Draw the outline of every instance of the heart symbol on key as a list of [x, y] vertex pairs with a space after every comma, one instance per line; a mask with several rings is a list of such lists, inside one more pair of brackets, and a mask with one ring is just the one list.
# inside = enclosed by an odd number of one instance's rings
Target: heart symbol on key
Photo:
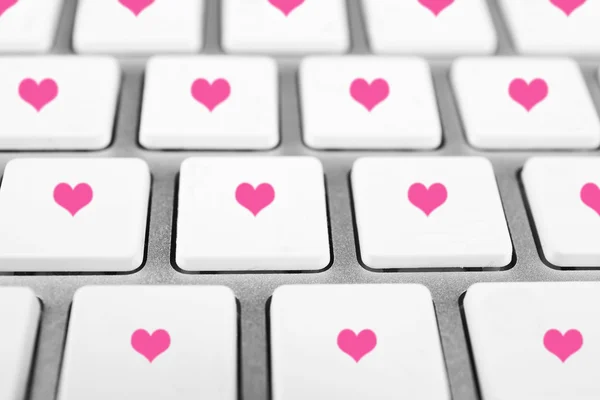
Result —
[[422, 211], [428, 216], [435, 210], [446, 202], [448, 196], [446, 187], [440, 183], [434, 183], [428, 188], [421, 183], [415, 183], [408, 189], [408, 198], [411, 203]]
[[545, 333], [543, 341], [545, 347], [548, 351], [556, 356], [564, 363], [568, 358], [581, 349], [583, 342], [582, 334], [578, 330], [574, 329], [567, 331], [564, 335], [559, 331], [555, 329], [551, 329]]
[[263, 183], [255, 188], [250, 183], [242, 183], [237, 187], [235, 195], [238, 203], [248, 210], [255, 216], [274, 201], [275, 195], [274, 187], [267, 183]]
[[441, 12], [454, 3], [454, 0], [418, 0], [420, 4], [421, 4], [432, 12], [437, 18]]
[[358, 335], [348, 328], [340, 332], [337, 339], [338, 348], [354, 359], [357, 364], [361, 359], [375, 348], [377, 344], [377, 339], [376, 335], [373, 331], [368, 329], [361, 331]]
[[15, 5], [18, 1], [19, 0], [0, 0], [0, 16], [2, 16], [7, 10]]
[[357, 79], [352, 82], [350, 89], [350, 93], [353, 99], [366, 108], [370, 112], [379, 104], [385, 100], [390, 95], [390, 90], [388, 82], [384, 79], [376, 79], [370, 85], [365, 79]]
[[584, 4], [585, 4], [587, 0], [549, 0], [552, 4], [561, 10], [569, 17], [573, 12]]
[[132, 12], [136, 17], [140, 15], [143, 11], [155, 2], [155, 0], [118, 0], [121, 4]]
[[268, 0], [270, 4], [280, 10], [286, 17], [290, 15], [294, 10], [303, 4], [306, 0]]
[[93, 192], [91, 187], [86, 183], [80, 183], [73, 189], [68, 183], [60, 183], [55, 188], [53, 193], [55, 202], [60, 206], [67, 210], [73, 217], [83, 208], [91, 202], [93, 197]]
[[219, 105], [229, 98], [231, 91], [230, 83], [224, 79], [217, 79], [211, 84], [205, 79], [198, 79], [192, 83], [191, 92], [194, 99], [205, 106], [211, 112]]
[[171, 341], [169, 333], [162, 329], [154, 331], [152, 334], [143, 329], [138, 329], [131, 335], [131, 345], [135, 351], [142, 355], [151, 363], [160, 355], [166, 351], [170, 347]]
[[44, 79], [39, 84], [32, 79], [28, 78], [22, 81], [19, 86], [19, 94], [22, 99], [33, 107], [39, 112], [48, 104], [56, 98], [58, 94], [58, 84], [52, 79]]
[[537, 105], [541, 102], [548, 96], [549, 90], [548, 86], [545, 80], [538, 78], [528, 83], [522, 79], [514, 79], [509, 86], [509, 93], [511, 98], [516, 102], [522, 106], [529, 112]]
[[580, 197], [583, 203], [587, 206], [593, 210], [600, 216], [600, 188], [596, 184], [592, 183], [586, 183], [582, 188], [580, 192]]

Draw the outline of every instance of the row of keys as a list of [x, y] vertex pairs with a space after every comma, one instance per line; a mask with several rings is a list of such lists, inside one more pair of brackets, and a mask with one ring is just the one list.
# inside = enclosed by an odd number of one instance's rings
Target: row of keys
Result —
[[[176, 398], [183, 400], [205, 398], [216, 400], [236, 400], [239, 364], [236, 299], [229, 288], [217, 286], [103, 286], [79, 288], [72, 303], [57, 400], [156, 399]], [[450, 392], [433, 302], [429, 291], [421, 285], [310, 285], [278, 287], [270, 301], [270, 351], [273, 400], [333, 399], [381, 399], [450, 400]], [[483, 398], [522, 400], [587, 400], [600, 397], [600, 383], [596, 377], [600, 347], [594, 340], [600, 335], [600, 325], [595, 322], [595, 302], [600, 299], [600, 283], [479, 283], [467, 290], [463, 304], [473, 357]], [[34, 349], [41, 306], [33, 291], [23, 288], [0, 288], [0, 354], [0, 399], [23, 400]]]
[[[197, 272], [235, 271], [320, 271], [330, 264], [331, 258], [324, 172], [321, 163], [313, 157], [198, 157], [185, 160], [180, 168], [177, 210], [175, 263], [182, 270]], [[513, 257], [513, 247], [492, 165], [487, 159], [478, 157], [383, 157], [358, 159], [351, 170], [351, 182], [360, 258], [367, 267], [382, 270], [421, 268], [501, 268], [509, 265]], [[0, 192], [0, 272], [123, 272], [138, 269], [143, 261], [150, 186], [149, 167], [140, 159], [32, 159], [20, 158], [7, 163]], [[600, 234], [600, 160], [592, 157], [540, 158], [530, 159], [524, 166], [522, 180], [544, 256], [552, 264], [559, 267], [600, 267], [600, 251], [595, 240]]]
[[[368, 35], [373, 52], [386, 54], [393, 53], [439, 55], [472, 54], [492, 54], [497, 50], [498, 38], [485, 0], [362, 0]], [[189, 53], [201, 51], [203, 45], [205, 0], [180, 0], [176, 2], [157, 0], [79, 0], [73, 36], [73, 48], [80, 53], [144, 54], [161, 53]], [[343, 53], [350, 49], [350, 32], [346, 0], [224, 0], [220, 3], [222, 19], [222, 46], [225, 51], [235, 53]], [[600, 6], [593, 0], [501, 0], [500, 4], [511, 28], [515, 45], [520, 52], [530, 54], [600, 54], [600, 28], [596, 22], [600, 17]], [[45, 52], [51, 50], [63, 0], [38, 0], [4, 0], [0, 6], [0, 51], [15, 52]]]
[[[262, 150], [274, 148], [280, 141], [278, 70], [275, 60], [259, 57], [217, 57], [157, 57], [150, 60], [146, 71], [139, 132], [140, 144], [149, 149], [169, 149]], [[318, 149], [435, 149], [442, 144], [442, 128], [430, 68], [423, 59], [395, 57], [314, 57], [303, 60], [299, 73], [303, 138], [308, 146]], [[569, 59], [497, 58], [465, 58], [456, 61], [450, 72], [467, 139], [473, 146], [483, 149], [593, 149], [600, 146], [600, 119], [578, 65]], [[101, 57], [43, 57], [39, 58], [5, 58], [0, 65], [0, 101], [6, 116], [0, 120], [0, 149], [92, 150], [106, 148], [112, 139], [120, 82], [120, 72], [117, 60]]]

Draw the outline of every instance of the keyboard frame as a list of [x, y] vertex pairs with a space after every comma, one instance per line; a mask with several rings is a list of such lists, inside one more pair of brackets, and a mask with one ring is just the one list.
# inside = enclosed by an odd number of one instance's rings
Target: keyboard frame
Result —
[[[524, 162], [533, 155], [558, 154], [595, 155], [598, 151], [565, 152], [482, 152], [467, 145], [449, 78], [450, 59], [432, 59], [433, 76], [444, 132], [444, 143], [437, 151], [318, 151], [309, 149], [302, 143], [297, 73], [300, 57], [278, 57], [280, 70], [281, 118], [282, 141], [273, 151], [243, 152], [259, 156], [280, 155], [314, 155], [323, 162], [326, 177], [333, 260], [330, 269], [317, 273], [246, 273], [194, 274], [178, 272], [174, 267], [173, 226], [179, 166], [182, 161], [190, 156], [231, 155], [240, 154], [235, 152], [147, 151], [138, 144], [138, 131], [146, 57], [122, 58], [123, 80], [113, 143], [106, 150], [89, 152], [0, 152], [0, 166], [3, 170], [8, 160], [17, 157], [138, 157], [147, 161], [153, 174], [146, 258], [143, 268], [130, 274], [0, 274], [0, 286], [27, 286], [32, 288], [43, 302], [43, 311], [28, 400], [46, 400], [54, 398], [57, 390], [70, 306], [75, 290], [86, 285], [226, 285], [235, 292], [240, 308], [240, 334], [239, 399], [262, 400], [270, 398], [270, 378], [268, 326], [268, 301], [276, 287], [287, 284], [380, 283], [419, 283], [429, 287], [434, 300], [452, 397], [457, 400], [480, 400], [460, 303], [461, 295], [475, 282], [518, 281], [600, 281], [600, 270], [557, 270], [543, 261], [527, 209], [519, 177]], [[447, 271], [374, 272], [363, 268], [358, 261], [349, 179], [352, 164], [359, 157], [371, 155], [417, 156], [480, 155], [490, 159], [494, 167], [514, 247], [514, 265], [507, 270]], [[206, 0], [204, 54], [220, 54], [220, 0]], [[77, 0], [66, 0], [52, 54], [72, 54], [71, 40]], [[353, 54], [368, 54], [367, 38], [360, 0], [348, 0]], [[502, 17], [496, 0], [487, 0], [500, 38], [499, 55], [515, 54], [505, 21]], [[600, 87], [597, 76], [600, 55], [595, 59], [579, 60], [597, 110], [600, 110]]]

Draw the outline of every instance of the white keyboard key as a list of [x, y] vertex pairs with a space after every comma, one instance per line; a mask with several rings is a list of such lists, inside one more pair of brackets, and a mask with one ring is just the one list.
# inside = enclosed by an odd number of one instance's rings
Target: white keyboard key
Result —
[[370, 44], [374, 52], [387, 54], [394, 53], [430, 55], [493, 54], [497, 47], [497, 36], [485, 0], [401, 0], [362, 0]]
[[63, 5], [63, 0], [2, 0], [0, 4], [0, 52], [21, 53], [42, 53], [50, 51], [54, 43], [59, 16]]
[[222, 45], [225, 51], [230, 52], [255, 53], [341, 53], [347, 51], [350, 46], [350, 41], [345, 0], [310, 1], [300, 0], [223, 0], [222, 5]]
[[40, 303], [31, 290], [26, 288], [0, 287], [0, 326], [2, 326], [0, 333], [0, 398], [4, 400], [21, 400], [25, 399], [37, 334], [41, 310]]
[[498, 268], [508, 266], [512, 257], [512, 245], [492, 166], [488, 160], [480, 157], [405, 157], [401, 158], [361, 158], [355, 162], [351, 175], [353, 195], [361, 258], [367, 267], [378, 269], [426, 268]]
[[0, 64], [0, 106], [3, 112], [0, 122], [0, 150], [95, 150], [107, 147], [111, 143], [120, 83], [120, 70], [117, 61], [112, 58], [53, 56], [49, 57], [5, 57]]
[[140, 132], [140, 141], [143, 146], [152, 149], [244, 149], [248, 150], [271, 149], [279, 143], [279, 103], [277, 66], [274, 60], [266, 58], [212, 57], [157, 57], [149, 61], [147, 69]]
[[110, 159], [31, 159], [21, 158], [10, 161], [6, 166], [0, 191], [0, 271], [64, 272], [132, 271], [141, 266], [144, 254], [150, 183], [150, 176], [147, 164], [143, 160], [114, 158]]
[[513, 43], [519, 52], [529, 54], [561, 54], [584, 55], [596, 55], [600, 53], [600, 25], [598, 21], [600, 17], [600, 2], [592, 0], [500, 0], [500, 4], [512, 34]]
[[326, 57], [305, 59], [300, 69], [304, 139], [309, 146], [321, 149], [388, 149], [392, 148], [431, 149], [439, 146], [442, 139], [442, 132], [431, 74], [428, 64], [423, 60], [415, 58], [347, 57], [342, 58]]
[[600, 283], [547, 283], [480, 283], [469, 288], [464, 299], [464, 308], [482, 399], [539, 400], [591, 400], [600, 397], [600, 381], [596, 378], [599, 367], [600, 344], [597, 339], [600, 335], [600, 324], [597, 318], [597, 305], [600, 301]]
[[600, 175], [600, 160], [596, 158], [577, 157], [561, 158], [540, 157], [530, 159], [523, 168], [522, 179], [544, 257], [552, 264], [559, 267], [600, 267], [600, 249], [596, 238], [600, 236]]
[[229, 288], [217, 286], [134, 286], [105, 286], [101, 287], [84, 287], [75, 294], [71, 313], [59, 390], [58, 400], [130, 400], [134, 399], [155, 400], [175, 399], [182, 400], [210, 399], [215, 400], [237, 400], [237, 311], [235, 297]]
[[157, 53], [194, 53], [200, 51], [203, 44], [204, 0], [181, 0], [173, 1], [151, 0], [113, 0], [109, 1], [87, 0], [80, 0], [75, 22], [73, 42], [74, 49], [80, 53], [148, 54]]
[[600, 144], [600, 122], [589, 92], [578, 65], [574, 61], [567, 59], [508, 58], [467, 58], [456, 61], [452, 69], [451, 75], [467, 138], [473, 146], [483, 149], [586, 149], [597, 148]]
[[374, 399], [449, 400], [450, 396], [433, 303], [429, 291], [421, 285], [305, 285], [280, 287], [273, 294], [271, 306], [271, 355], [273, 400], [339, 399], [354, 400]]
[[330, 252], [323, 166], [317, 159], [310, 157], [215, 157], [211, 158], [190, 158], [183, 162], [180, 173], [176, 252], [176, 263], [182, 269], [188, 271], [276, 271], [321, 270], [327, 267], [330, 261]]

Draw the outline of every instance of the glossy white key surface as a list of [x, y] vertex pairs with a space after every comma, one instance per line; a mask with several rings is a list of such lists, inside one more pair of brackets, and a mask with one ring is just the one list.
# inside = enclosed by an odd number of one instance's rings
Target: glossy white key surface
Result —
[[221, 5], [222, 29], [222, 47], [226, 52], [237, 53], [281, 53], [285, 54], [300, 53], [342, 53], [349, 49], [350, 43], [346, 4], [345, 0], [310, 1], [288, 0], [223, 0]]
[[318, 57], [305, 59], [300, 68], [300, 80], [304, 142], [313, 148], [356, 149], [392, 149], [396, 148], [429, 149], [438, 147], [442, 140], [442, 131], [430, 68], [424, 60], [413, 58], [375, 57]]
[[327, 213], [323, 167], [318, 159], [310, 157], [237, 157], [191, 158], [183, 161], [180, 172], [177, 219], [176, 265], [185, 271], [202, 271], [321, 270], [328, 266], [330, 259]]
[[218, 286], [121, 286], [83, 287], [75, 295], [72, 306], [59, 389], [58, 400], [130, 400], [134, 399], [155, 400], [175, 399], [182, 400], [211, 399], [216, 400], [237, 400], [237, 314], [235, 297], [229, 288]]
[[600, 283], [581, 283], [573, 282], [555, 283], [545, 282], [541, 283], [480, 283], [469, 288], [464, 299], [464, 310], [480, 388], [483, 399], [540, 400], [591, 400], [600, 397], [600, 382], [597, 378], [600, 349], [600, 325], [597, 319], [597, 305], [600, 300]]
[[39, 159], [19, 158], [9, 162], [5, 169], [0, 190], [0, 272], [21, 271], [56, 272], [76, 271], [87, 272], [118, 271], [131, 271], [141, 266], [144, 254], [150, 183], [150, 175], [147, 164], [143, 160], [118, 158], [104, 159]]
[[432, 299], [428, 289], [419, 285], [306, 285], [280, 287], [273, 294], [270, 310], [272, 391], [274, 400], [335, 399], [362, 400], [367, 399], [390, 400], [402, 398], [417, 400], [449, 400], [450, 396]]
[[584, 157], [540, 157], [531, 159], [525, 165], [522, 172], [522, 179], [531, 213], [544, 256], [551, 264], [561, 267], [600, 267], [600, 250], [597, 239], [600, 235], [600, 177], [600, 159]]
[[120, 67], [115, 59], [99, 57], [51, 56], [49, 57], [5, 57], [0, 64], [0, 106], [3, 111], [0, 121], [0, 150], [95, 150], [107, 147], [112, 139], [120, 81]]
[[140, 132], [140, 142], [144, 147], [152, 149], [269, 149], [275, 147], [279, 141], [279, 111], [278, 70], [274, 60], [260, 57], [158, 57], [152, 59], [147, 66]]
[[511, 34], [514, 45], [519, 52], [527, 54], [554, 54], [595, 55], [600, 54], [600, 25], [598, 21], [600, 17], [600, 2], [593, 0], [498, 0]]
[[36, 340], [41, 310], [40, 303], [31, 290], [27, 288], [7, 287], [0, 287], [0, 330], [0, 399], [5, 400], [24, 400], [27, 392], [30, 371]]
[[50, 51], [54, 43], [59, 19], [59, 15], [63, 5], [63, 0], [5, 0], [0, 3], [0, 52], [13, 53], [42, 53]]
[[586, 149], [597, 148], [600, 144], [600, 122], [589, 92], [578, 65], [573, 60], [558, 58], [509, 58], [468, 58], [459, 60], [452, 66], [451, 77], [467, 138], [473, 146], [484, 149]]
[[476, 157], [408, 157], [384, 158], [359, 158], [352, 167], [351, 178], [354, 208], [361, 259], [367, 267], [376, 269], [417, 268], [497, 268], [508, 266], [512, 257], [512, 245], [492, 166], [487, 159]]
[[489, 54], [496, 52], [497, 36], [485, 0], [462, 0], [458, 1], [426, 0], [362, 0], [370, 46], [374, 52], [386, 54], [393, 53], [433, 55]]
[[79, 53], [149, 54], [156, 53], [194, 53], [200, 51], [203, 44], [204, 0], [179, 0], [175, 1], [153, 0], [79, 0], [73, 38], [73, 48]]

